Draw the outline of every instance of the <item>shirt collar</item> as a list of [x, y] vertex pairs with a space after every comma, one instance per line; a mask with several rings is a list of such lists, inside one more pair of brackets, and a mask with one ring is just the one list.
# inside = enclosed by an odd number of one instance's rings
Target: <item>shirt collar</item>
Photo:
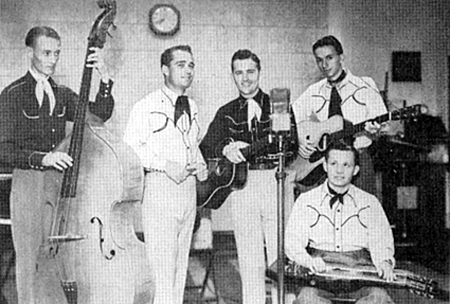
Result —
[[179, 95], [170, 89], [165, 85], [164, 85], [161, 90], [167, 96], [171, 102], [174, 107], [176, 102], [176, 101]]
[[[351, 74], [349, 70], [345, 68], [343, 68], [343, 72], [345, 73], [345, 76], [340, 82], [336, 83], [335, 87], [338, 88], [340, 88], [347, 84], [349, 77]], [[325, 78], [325, 83], [326, 87], [331, 89], [332, 87], [332, 86], [328, 80], [326, 79]]]
[[[257, 94], [251, 99], [255, 100], [258, 105], [262, 108], [263, 108], [263, 98], [262, 94], [264, 93], [262, 91], [259, 87]], [[241, 95], [240, 95], [238, 99], [239, 99], [240, 106], [240, 110], [241, 109], [247, 105], [247, 99], [249, 98], [246, 98]]]
[[36, 81], [41, 80], [48, 80], [51, 78], [48, 76], [46, 76], [42, 74], [38, 73], [32, 69], [30, 67], [29, 71], [30, 73]]
[[[329, 192], [328, 189], [328, 179], [326, 179], [324, 183], [320, 186], [321, 188], [321, 205], [325, 204], [324, 203], [328, 204], [329, 200], [332, 196]], [[355, 186], [352, 184], [351, 183], [347, 193], [344, 197], [350, 197], [353, 202], [356, 208], [355, 193]]]

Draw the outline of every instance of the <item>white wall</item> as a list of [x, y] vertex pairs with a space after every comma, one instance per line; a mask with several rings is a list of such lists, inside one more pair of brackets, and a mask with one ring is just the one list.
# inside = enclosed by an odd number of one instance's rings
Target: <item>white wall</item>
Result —
[[[450, 54], [449, 23], [450, 1], [442, 0], [269, 0], [117, 0], [117, 30], [111, 33], [114, 37], [106, 42], [108, 61], [115, 73], [114, 95], [117, 101], [114, 117], [108, 122], [109, 129], [121, 137], [132, 105], [147, 93], [158, 88], [162, 83], [159, 61], [160, 54], [167, 47], [178, 44], [190, 44], [193, 48], [196, 65], [196, 76], [189, 94], [196, 99], [200, 107], [203, 132], [212, 119], [217, 108], [238, 95], [230, 76], [230, 58], [238, 48], [250, 48], [258, 54], [262, 61], [262, 87], [266, 92], [275, 87], [289, 87], [293, 99], [297, 98], [305, 88], [319, 77], [311, 52], [311, 45], [319, 38], [328, 33], [336, 35], [344, 44], [347, 66], [356, 74], [373, 76], [380, 89], [384, 89], [385, 73], [390, 70], [390, 54], [397, 50], [422, 52], [422, 83], [389, 83], [389, 97], [395, 102], [406, 100], [408, 104], [423, 103], [428, 105], [432, 114], [444, 117], [444, 122], [448, 122], [448, 81], [447, 58]], [[95, 0], [0, 0], [0, 88], [4, 87], [25, 73], [29, 65], [23, 39], [32, 26], [43, 24], [54, 27], [63, 37], [63, 52], [55, 79], [77, 91], [80, 85], [82, 68], [90, 26], [100, 11]], [[181, 11], [181, 29], [173, 38], [156, 38], [148, 27], [148, 12], [153, 5], [162, 2], [173, 3]], [[214, 214], [215, 230], [232, 230], [228, 205]]]

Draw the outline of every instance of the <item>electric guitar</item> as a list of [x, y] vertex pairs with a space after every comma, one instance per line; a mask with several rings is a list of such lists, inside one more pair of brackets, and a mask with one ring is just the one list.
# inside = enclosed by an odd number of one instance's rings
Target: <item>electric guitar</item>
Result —
[[[379, 277], [375, 267], [370, 265], [365, 265], [353, 267], [346, 266], [342, 264], [330, 263], [326, 263], [327, 269], [325, 272], [313, 273], [308, 269], [297, 264], [289, 260], [286, 264], [284, 271], [287, 283], [307, 285], [320, 288], [326, 286], [330, 287], [335, 283], [337, 288], [341, 288], [346, 285], [358, 288], [365, 286], [376, 286], [408, 289], [411, 292], [431, 299], [450, 300], [449, 292], [438, 287], [438, 283], [433, 280], [413, 273], [409, 271], [398, 269], [394, 269], [395, 279], [389, 282]], [[277, 261], [267, 271], [268, 278], [277, 281]]]
[[[197, 206], [212, 209], [218, 209], [225, 201], [232, 191], [243, 189], [245, 187], [247, 180], [249, 164], [246, 162], [235, 164], [225, 158], [218, 158], [208, 159], [208, 179], [202, 182], [197, 181]], [[244, 148], [240, 149], [244, 157], [248, 159], [257, 155], [267, 154], [268, 149], [272, 144], [272, 140], [270, 134]]]
[[300, 156], [293, 161], [290, 168], [296, 172], [296, 182], [306, 186], [311, 186], [322, 181], [326, 175], [321, 165], [324, 161], [324, 155], [327, 148], [334, 142], [351, 137], [358, 133], [364, 131], [366, 122], [373, 122], [382, 123], [391, 120], [401, 120], [414, 118], [422, 114], [423, 110], [421, 104], [412, 106], [396, 110], [358, 124], [354, 125], [349, 122], [344, 120], [341, 116], [337, 115], [331, 117], [325, 121], [319, 122], [317, 118], [312, 117], [312, 120], [301, 122], [298, 126], [298, 134], [302, 137], [304, 142], [308, 139], [316, 150], [309, 159], [305, 159]]

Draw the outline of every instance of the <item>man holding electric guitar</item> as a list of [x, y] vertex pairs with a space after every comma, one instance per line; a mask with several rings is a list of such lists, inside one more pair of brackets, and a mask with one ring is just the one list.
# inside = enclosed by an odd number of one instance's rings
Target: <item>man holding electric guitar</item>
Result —
[[[309, 87], [292, 105], [297, 127], [297, 133], [299, 137], [299, 153], [302, 159], [310, 159], [314, 152], [320, 149], [315, 143], [313, 136], [302, 129], [302, 122], [309, 121], [317, 123], [314, 129], [322, 128], [327, 131], [328, 126], [325, 122], [330, 118], [337, 115], [354, 124], [368, 120], [387, 113], [386, 107], [374, 81], [368, 77], [357, 77], [348, 70], [343, 68], [344, 55], [341, 43], [333, 36], [327, 36], [318, 40], [313, 46], [313, 52], [319, 69], [325, 78]], [[365, 127], [365, 132], [357, 135], [353, 145], [360, 151], [362, 171], [354, 183], [374, 195], [375, 187], [373, 164], [367, 149], [371, 144], [373, 135], [379, 131], [381, 127], [377, 122], [366, 122]], [[296, 180], [308, 186], [316, 182], [308, 182], [304, 179], [310, 172], [305, 172], [301, 165], [295, 166], [297, 173]], [[317, 170], [321, 170], [322, 157], [316, 164]], [[353, 135], [347, 138], [353, 141]]]
[[[337, 142], [329, 147], [325, 155], [326, 160], [323, 167], [327, 174], [327, 180], [319, 186], [300, 195], [295, 204], [288, 222], [285, 235], [285, 244], [286, 254], [289, 259], [299, 265], [308, 269], [313, 273], [330, 273], [330, 263], [338, 264], [352, 268], [363, 266], [373, 265], [380, 278], [387, 282], [391, 282], [396, 279], [394, 271], [395, 262], [394, 255], [394, 242], [391, 228], [380, 202], [376, 197], [357, 187], [352, 184], [352, 179], [359, 171], [359, 154], [353, 146], [342, 142]], [[301, 288], [297, 299], [294, 303], [310, 304], [321, 303], [331, 303], [330, 298], [341, 297], [358, 299], [356, 303], [373, 304], [384, 304], [393, 303], [385, 289], [380, 287], [358, 286], [347, 285], [340, 281], [330, 281], [328, 285]]]

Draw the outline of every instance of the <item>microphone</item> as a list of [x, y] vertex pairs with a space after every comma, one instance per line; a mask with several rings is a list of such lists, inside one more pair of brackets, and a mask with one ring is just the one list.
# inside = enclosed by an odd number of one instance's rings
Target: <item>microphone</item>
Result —
[[290, 105], [290, 90], [286, 88], [275, 88], [270, 91], [271, 118], [271, 130], [275, 133], [283, 133], [290, 132], [291, 128]]

